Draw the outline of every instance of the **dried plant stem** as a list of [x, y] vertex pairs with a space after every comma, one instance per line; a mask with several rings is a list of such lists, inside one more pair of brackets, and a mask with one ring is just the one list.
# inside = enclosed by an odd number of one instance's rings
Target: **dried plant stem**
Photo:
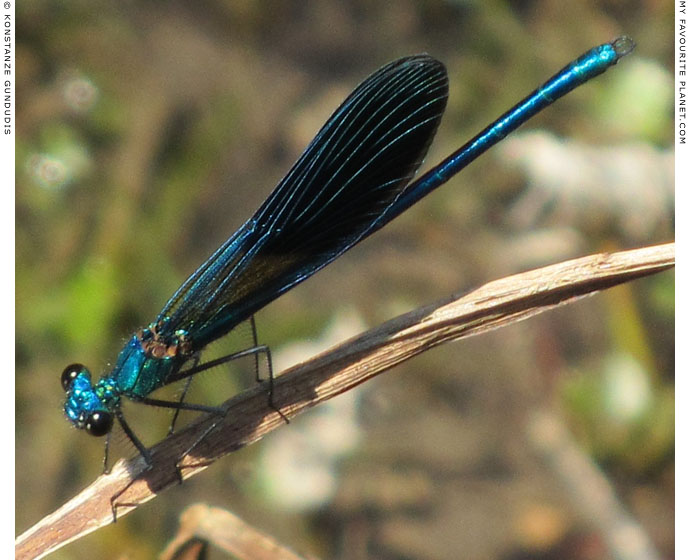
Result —
[[305, 560], [269, 536], [259, 531], [230, 512], [222, 509], [201, 504], [196, 504], [187, 508], [180, 516], [180, 528], [177, 535], [160, 556], [160, 560], [173, 560], [179, 558], [180, 551], [199, 542], [210, 543], [226, 552], [238, 560]]
[[[494, 281], [466, 295], [451, 298], [400, 316], [284, 372], [275, 381], [275, 403], [286, 417], [290, 418], [363, 382], [418, 354], [447, 341], [468, 337], [515, 322], [597, 291], [674, 267], [674, 243], [634, 250], [592, 255]], [[268, 406], [264, 387], [260, 386], [242, 393], [227, 402], [227, 415], [219, 422], [217, 417], [204, 417], [152, 447], [153, 468], [147, 470], [141, 457], [118, 461], [110, 474], [101, 476], [74, 498], [20, 536], [16, 542], [16, 559], [38, 558], [113, 521], [111, 499], [116, 496], [117, 513], [120, 517], [151, 499], [165, 488], [178, 482], [175, 466], [179, 458], [214, 422], [218, 423], [202, 442], [179, 462], [185, 479], [194, 475], [222, 456], [256, 441], [286, 422], [279, 413]]]

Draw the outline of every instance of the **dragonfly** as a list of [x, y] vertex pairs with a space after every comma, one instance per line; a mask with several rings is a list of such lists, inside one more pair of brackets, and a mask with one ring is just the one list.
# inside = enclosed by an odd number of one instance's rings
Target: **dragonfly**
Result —
[[[154, 321], [134, 333], [126, 342], [111, 370], [94, 383], [87, 367], [78, 363], [67, 366], [60, 377], [66, 396], [64, 411], [70, 423], [94, 436], [109, 436], [116, 420], [150, 467], [152, 463], [150, 452], [127, 423], [122, 410], [124, 399], [160, 407], [223, 414], [223, 409], [179, 400], [169, 401], [149, 397], [156, 390], [243, 356], [265, 354], [269, 364], [269, 404], [273, 405], [273, 376], [270, 365], [270, 348], [257, 342], [253, 317], [260, 309], [308, 278], [419, 201], [544, 108], [612, 66], [636, 46], [628, 36], [595, 47], [574, 60], [452, 154], [413, 182], [442, 119], [448, 96], [448, 77], [444, 64], [426, 54], [405, 57], [385, 65], [361, 83], [336, 110], [256, 213], [223, 243], [172, 295]], [[201, 361], [204, 348], [246, 321], [251, 321], [254, 343], [250, 348], [205, 362]], [[107, 472], [109, 437], [105, 440], [104, 468]]]

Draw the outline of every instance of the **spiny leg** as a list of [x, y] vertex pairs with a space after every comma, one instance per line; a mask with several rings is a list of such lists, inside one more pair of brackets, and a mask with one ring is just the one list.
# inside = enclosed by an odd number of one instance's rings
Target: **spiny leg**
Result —
[[[269, 406], [279, 414], [289, 424], [289, 420], [273, 402], [273, 375], [271, 355], [269, 346], [256, 344], [255, 346], [202, 364], [198, 364], [199, 358], [195, 357], [194, 365], [188, 369], [178, 373], [168, 381], [172, 383], [184, 379], [190, 379], [193, 375], [245, 356], [254, 354], [255, 358], [255, 363], [258, 379], [259, 361], [258, 354], [262, 353], [266, 355], [269, 374]], [[175, 409], [175, 415], [173, 419], [173, 427], [180, 410], [190, 410], [210, 413], [222, 417], [226, 414], [225, 408], [188, 403], [184, 402], [188, 386], [187, 384], [180, 401], [171, 401], [149, 398], [140, 399], [138, 402], [152, 406]], [[147, 470], [151, 468], [152, 464], [150, 453], [143, 444], [136, 436], [124, 419], [122, 413], [118, 411], [117, 417], [126, 434], [144, 458], [147, 465]], [[181, 454], [175, 464], [176, 472], [179, 482], [183, 481], [180, 461], [198, 446], [220, 422], [220, 417], [207, 428], [200, 435], [185, 452]], [[116, 508], [134, 504], [117, 504], [117, 500], [130, 486], [130, 484], [111, 498], [111, 507], [115, 523], [117, 517]], [[251, 321], [254, 341], [256, 339], [256, 331], [254, 321]], [[107, 449], [104, 461], [107, 461]]]
[[271, 353], [270, 348], [266, 345], [259, 345], [256, 323], [253, 314], [250, 318], [250, 322], [253, 340], [253, 347], [257, 349], [254, 355], [255, 357], [255, 369], [257, 382], [263, 382], [259, 374], [259, 353], [261, 352], [265, 354], [267, 363], [269, 384], [268, 396], [269, 406], [280, 415], [283, 420], [287, 423], [289, 423], [289, 419], [285, 416], [277, 405], [273, 402], [274, 388], [274, 379]]
[[[275, 404], [273, 400], [273, 382], [274, 378], [273, 373], [270, 349], [268, 346], [256, 344], [255, 346], [199, 365], [179, 373], [175, 377], [172, 382], [194, 375], [203, 371], [242, 357], [253, 354], [256, 358], [255, 365], [257, 369], [257, 379], [261, 381], [258, 377], [258, 355], [263, 352], [266, 356], [269, 374], [269, 406], [278, 413], [285, 422], [289, 424], [289, 420]], [[182, 483], [182, 477], [180, 461], [195, 449], [220, 422], [220, 418], [209, 426], [192, 444], [186, 451], [182, 453], [176, 463], [176, 467], [178, 471], [178, 478]], [[154, 405], [172, 407], [178, 403], [154, 401], [150, 399], [146, 399], [141, 402]], [[225, 409], [215, 409], [209, 408], [209, 412], [225, 415]], [[251, 320], [252, 329], [254, 341], [256, 341], [256, 331], [254, 321]], [[194, 409], [190, 406], [189, 408], [195, 410], [204, 410], [207, 408], [200, 405], [195, 405]], [[203, 466], [206, 464], [202, 462], [193, 466]]]
[[[182, 408], [178, 407], [175, 411], [168, 431], [168, 437], [174, 433], [175, 426]], [[183, 390], [178, 401], [181, 405], [183, 403], [192, 381], [193, 377], [188, 377]], [[200, 354], [196, 353], [193, 357], [193, 363], [192, 368], [198, 366], [200, 359]]]
[[[252, 335], [252, 340], [254, 349], [255, 348], [259, 347], [257, 330], [256, 323], [254, 315], [249, 318]], [[264, 381], [261, 379], [259, 371], [259, 352], [254, 353], [255, 369], [255, 377], [258, 384]], [[272, 379], [272, 370], [270, 360], [270, 351], [268, 352], [269, 360], [269, 379]]]
[[[190, 410], [215, 414], [221, 416], [225, 415], [225, 410], [220, 407], [213, 407], [181, 402], [146, 398], [137, 402], [153, 406], [168, 408]], [[146, 466], [143, 472], [150, 470], [153, 466], [152, 458], [150, 452], [134, 433], [125, 420], [122, 412], [118, 410], [116, 416], [126, 434], [144, 459]], [[134, 478], [125, 487], [112, 496], [110, 500], [114, 523], [117, 519], [117, 507], [137, 506], [138, 504], [132, 503], [117, 503], [118, 498], [138, 479], [140, 475]], [[176, 463], [176, 474], [181, 484], [182, 478], [177, 461]], [[205, 436], [210, 430], [206, 430], [203, 435]], [[216, 421], [213, 426], [217, 425]]]
[[[153, 465], [151, 455], [149, 451], [138, 438], [125, 420], [121, 410], [117, 410], [115, 414], [126, 435], [138, 450], [145, 462], [146, 466], [143, 472], [150, 470]], [[133, 479], [123, 489], [119, 491], [110, 498], [111, 509], [113, 516], [113, 523], [117, 522], [117, 507], [124, 507], [138, 504], [132, 504], [124, 503], [118, 504], [117, 499], [138, 479], [139, 475]], [[106, 451], [104, 461], [107, 461], [107, 454], [110, 434], [109, 433], [106, 442]]]

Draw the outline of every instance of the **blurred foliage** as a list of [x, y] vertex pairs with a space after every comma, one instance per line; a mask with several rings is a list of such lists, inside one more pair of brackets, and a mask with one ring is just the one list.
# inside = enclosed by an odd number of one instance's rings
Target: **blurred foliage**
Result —
[[[662, 154], [672, 146], [671, 86], [673, 5], [671, 1], [578, 3], [439, 0], [264, 2], [208, 0], [192, 3], [33, 0], [18, 3], [16, 310], [16, 508], [18, 533], [53, 510], [100, 473], [101, 443], [71, 429], [61, 415], [60, 371], [75, 360], [105, 372], [129, 333], [152, 319], [175, 288], [260, 204], [337, 104], [363, 78], [390, 59], [427, 51], [448, 65], [451, 93], [448, 109], [427, 161], [438, 161], [576, 55], [625, 32], [639, 47], [613, 70], [565, 98], [526, 125], [594, 146], [645, 144]], [[591, 298], [509, 329], [430, 352], [365, 387], [355, 422], [361, 431], [358, 448], [333, 463], [337, 494], [317, 510], [285, 512], [257, 484], [262, 441], [108, 528], [63, 549], [54, 558], [152, 558], [173, 534], [177, 516], [188, 504], [205, 500], [229, 509], [299, 550], [323, 557], [446, 558], [463, 549], [465, 558], [519, 558], [539, 551], [540, 558], [592, 558], [585, 552], [602, 548], [596, 529], [579, 519], [553, 477], [524, 445], [524, 416], [541, 407], [554, 408], [609, 477], [625, 502], [666, 557], [673, 556], [673, 273], [668, 273]], [[620, 218], [592, 207], [588, 222], [535, 223], [523, 230], [505, 218], [532, 187], [491, 152], [377, 235], [258, 314], [259, 336], [276, 351], [304, 338], [318, 339], [339, 311], [352, 312], [372, 326], [398, 313], [541, 262], [673, 239], [672, 200], [650, 227], [631, 236], [616, 226]], [[638, 387], [637, 411], [624, 417], [612, 413], [611, 401]], [[551, 532], [535, 536], [526, 530], [532, 512], [555, 512]], [[237, 386], [221, 372], [201, 381], [202, 391], [216, 395]], [[555, 252], [527, 244], [531, 232], [544, 230], [550, 239], [567, 239]], [[163, 437], [169, 415], [144, 410], [147, 429]], [[604, 198], [617, 179], [599, 189]]]

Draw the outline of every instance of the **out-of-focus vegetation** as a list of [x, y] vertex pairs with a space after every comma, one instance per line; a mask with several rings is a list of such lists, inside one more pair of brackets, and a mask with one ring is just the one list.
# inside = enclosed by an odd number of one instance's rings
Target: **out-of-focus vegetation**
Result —
[[[180, 282], [261, 203], [335, 107], [357, 83], [388, 60], [427, 51], [448, 65], [451, 95], [448, 110], [426, 162], [435, 163], [582, 51], [624, 33], [634, 37], [639, 47], [612, 70], [551, 107], [525, 127], [527, 134], [484, 156], [438, 192], [257, 316], [260, 338], [274, 349], [278, 365], [302, 358], [401, 312], [513, 272], [584, 254], [667, 241], [673, 238], [672, 116], [673, 2], [444, 1], [170, 2], [55, 2], [35, 0], [17, 4], [17, 118], [16, 508], [18, 533], [49, 513], [100, 474], [101, 442], [71, 429], [63, 416], [59, 374], [67, 364], [78, 360], [103, 373], [130, 332], [151, 321]], [[295, 422], [111, 526], [61, 550], [54, 558], [152, 558], [174, 533], [177, 517], [188, 504], [201, 501], [229, 509], [297, 550], [325, 558], [609, 558], [604, 532], [532, 447], [525, 430], [533, 413], [547, 409], [563, 423], [588, 459], [602, 467], [625, 509], [639, 522], [664, 557], [673, 557], [673, 360], [674, 276], [671, 272], [607, 292], [505, 330], [435, 350], [386, 374], [308, 420]], [[201, 400], [236, 391], [252, 380], [218, 371], [198, 381]], [[164, 411], [132, 410], [132, 425], [152, 442], [164, 436], [169, 417]]]

